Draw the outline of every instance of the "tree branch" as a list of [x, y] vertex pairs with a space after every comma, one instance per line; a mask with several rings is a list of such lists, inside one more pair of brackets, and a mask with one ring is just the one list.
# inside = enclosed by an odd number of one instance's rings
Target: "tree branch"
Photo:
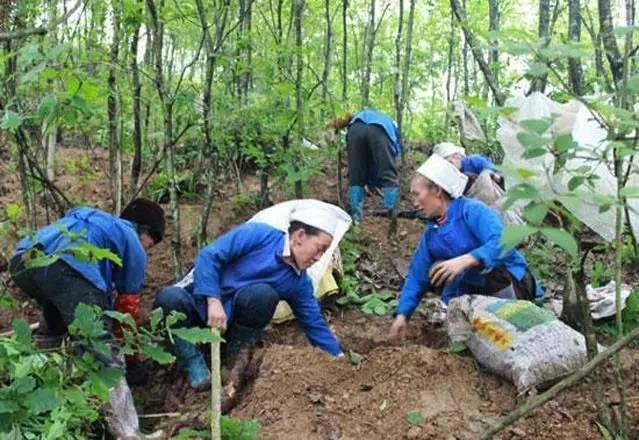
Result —
[[53, 30], [62, 23], [66, 22], [71, 15], [83, 4], [83, 0], [79, 0], [66, 14], [59, 19], [51, 23], [47, 26], [43, 26], [27, 29], [21, 29], [10, 32], [0, 32], [0, 42], [8, 41], [10, 40], [26, 38], [32, 35], [44, 35]]

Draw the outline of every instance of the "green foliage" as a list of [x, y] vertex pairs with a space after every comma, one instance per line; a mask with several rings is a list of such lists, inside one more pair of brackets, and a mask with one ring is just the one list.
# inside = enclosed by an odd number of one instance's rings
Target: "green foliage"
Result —
[[[261, 428], [260, 423], [256, 420], [244, 420], [238, 419], [228, 416], [222, 416], [220, 420], [222, 435], [222, 440], [258, 440]], [[207, 430], [182, 429], [170, 439], [174, 440], [211, 439], [211, 433]]]
[[419, 425], [424, 422], [424, 418], [422, 414], [419, 410], [414, 410], [407, 413], [406, 418], [408, 422], [412, 425]]
[[602, 261], [598, 260], [594, 262], [590, 274], [591, 278], [590, 279], [591, 286], [595, 288], [600, 287], [608, 283], [612, 278], [613, 273], [610, 267], [605, 265]]

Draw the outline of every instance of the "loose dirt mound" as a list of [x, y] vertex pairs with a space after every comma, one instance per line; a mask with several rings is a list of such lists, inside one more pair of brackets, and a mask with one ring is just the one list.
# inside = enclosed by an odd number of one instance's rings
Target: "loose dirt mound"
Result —
[[[311, 348], [274, 345], [267, 350], [252, 393], [242, 405], [234, 411], [234, 416], [259, 419], [263, 425], [262, 439], [378, 438], [445, 438], [452, 433], [457, 433], [460, 438], [475, 438], [482, 428], [481, 416], [496, 412], [484, 409], [478, 390], [479, 378], [474, 366], [458, 356], [416, 345], [401, 347], [378, 347], [366, 354], [359, 365], [354, 365], [347, 359], [334, 360]], [[406, 416], [413, 411], [418, 411], [424, 419], [420, 427], [411, 425]], [[507, 394], [512, 394], [510, 387], [503, 387]]]

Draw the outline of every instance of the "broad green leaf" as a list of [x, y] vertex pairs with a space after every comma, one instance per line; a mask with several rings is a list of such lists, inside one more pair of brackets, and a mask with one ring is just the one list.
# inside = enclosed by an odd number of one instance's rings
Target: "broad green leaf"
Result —
[[77, 307], [75, 311], [74, 319], [69, 327], [70, 333], [90, 338], [97, 338], [105, 333], [103, 322], [100, 317], [100, 314], [91, 306], [81, 303]]
[[214, 331], [210, 328], [204, 328], [194, 327], [192, 328], [186, 328], [172, 329], [171, 332], [176, 336], [189, 342], [193, 344], [218, 342], [223, 340], [218, 331]]
[[542, 119], [528, 119], [520, 121], [520, 125], [530, 131], [538, 134], [543, 135], [550, 127], [550, 122], [546, 120]]
[[540, 225], [545, 218], [548, 211], [548, 206], [542, 203], [529, 203], [524, 209], [524, 217], [528, 223], [535, 225]]
[[624, 36], [628, 34], [632, 33], [638, 29], [639, 29], [639, 27], [637, 26], [618, 26], [613, 29], [613, 34], [616, 36]]
[[51, 411], [60, 405], [60, 401], [53, 390], [48, 388], [40, 388], [29, 394], [25, 399], [29, 407], [30, 412], [34, 414], [38, 414]]
[[14, 133], [21, 125], [24, 119], [19, 114], [12, 111], [6, 111], [3, 117], [2, 123], [0, 127], [12, 133]]
[[63, 438], [66, 431], [66, 423], [60, 420], [56, 420], [51, 426], [48, 431], [45, 438], [47, 440], [54, 440], [59, 438]]
[[407, 414], [406, 418], [409, 423], [413, 425], [420, 425], [424, 420], [424, 418], [420, 411], [416, 410], [415, 410], [408, 413]]
[[635, 75], [630, 76], [627, 81], [627, 87], [631, 92], [635, 93], [639, 92], [639, 74], [635, 74]]
[[144, 344], [141, 348], [142, 354], [148, 357], [154, 361], [160, 364], [169, 364], [174, 362], [175, 358], [173, 355], [165, 351], [160, 347], [156, 345]]
[[628, 198], [635, 198], [639, 197], [639, 187], [635, 186], [628, 186], [621, 189], [620, 194]]
[[530, 148], [526, 150], [522, 156], [523, 158], [527, 159], [531, 159], [543, 156], [544, 155], [548, 152], [545, 148], [541, 147], [537, 147], [533, 148]]
[[157, 330], [158, 326], [162, 321], [164, 317], [163, 310], [159, 307], [155, 309], [150, 313], [149, 318], [150, 326], [152, 330]]
[[529, 68], [527, 73], [531, 76], [537, 78], [543, 77], [543, 76], [547, 74], [549, 70], [547, 65], [544, 63], [533, 63]]
[[519, 132], [516, 137], [522, 146], [527, 149], [534, 148], [545, 148], [548, 143], [547, 139], [535, 133], [525, 132]]
[[541, 229], [542, 234], [555, 244], [562, 248], [573, 258], [577, 258], [578, 248], [577, 242], [573, 236], [566, 231], [562, 229], [550, 228]]
[[12, 327], [14, 332], [14, 336], [16, 340], [21, 344], [30, 344], [32, 340], [32, 331], [27, 322], [22, 319], [17, 319], [13, 321]]
[[107, 400], [109, 396], [109, 389], [106, 383], [96, 374], [92, 373], [89, 377], [89, 381], [91, 386], [91, 392], [102, 400]]
[[464, 351], [468, 348], [466, 346], [463, 342], [457, 341], [459, 342], [451, 342], [448, 346], [447, 351], [451, 353], [459, 353]]
[[503, 231], [501, 239], [501, 244], [505, 251], [509, 250], [513, 248], [526, 239], [533, 233], [537, 232], [536, 228], [525, 225], [512, 225], [506, 227]]
[[573, 191], [583, 184], [585, 180], [585, 176], [574, 176], [569, 180], [568, 185], [568, 190]]
[[116, 311], [110, 310], [105, 310], [104, 313], [107, 316], [120, 322], [133, 329], [138, 328], [132, 316], [128, 313], [124, 313]]
[[19, 404], [14, 400], [0, 400], [0, 414], [6, 414], [18, 411], [20, 408]]
[[110, 367], [104, 367], [97, 373], [101, 380], [109, 387], [114, 387], [119, 381], [123, 377], [123, 373], [121, 369]]
[[557, 137], [554, 142], [554, 145], [557, 151], [561, 153], [577, 148], [578, 144], [573, 140], [571, 134], [562, 134]]
[[40, 102], [38, 110], [39, 117], [43, 119], [53, 117], [57, 108], [58, 104], [57, 99], [52, 95], [45, 95]]
[[17, 394], [26, 394], [34, 390], [36, 386], [36, 380], [31, 376], [27, 376], [25, 377], [21, 377], [15, 380], [11, 386]]

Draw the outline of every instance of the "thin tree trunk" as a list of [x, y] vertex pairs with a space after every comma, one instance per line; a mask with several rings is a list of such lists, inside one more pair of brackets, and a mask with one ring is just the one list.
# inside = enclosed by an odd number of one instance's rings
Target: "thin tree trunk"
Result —
[[[468, 96], [470, 92], [469, 80], [468, 57], [468, 44], [464, 37], [462, 54], [463, 60], [464, 84], [464, 96]], [[466, 9], [466, 0], [462, 0], [462, 6], [465, 11]]]
[[[497, 88], [499, 88], [499, 58], [498, 41], [491, 38], [490, 40], [489, 61]], [[489, 0], [489, 32], [498, 32], [500, 26], [499, 22], [500, 18], [499, 4], [499, 0]]]
[[[303, 43], [302, 26], [302, 20], [305, 4], [305, 0], [295, 0], [294, 22], [296, 39], [296, 77], [295, 81], [296, 87], [296, 109], [297, 119], [296, 123], [297, 127], [296, 138], [296, 151], [301, 147], [304, 130], [304, 115], [302, 81], [303, 83], [303, 67], [304, 69], [302, 47]], [[303, 182], [298, 178], [295, 182], [295, 195], [299, 199], [303, 198]]]
[[[581, 96], [584, 94], [583, 85], [583, 75], [581, 61], [577, 58], [568, 58], [568, 64], [569, 82], [572, 92], [577, 96]], [[581, 21], [580, 0], [569, 0], [569, 36], [570, 40], [576, 43], [580, 42], [581, 30]]]
[[120, 115], [119, 108], [118, 89], [116, 75], [116, 67], [119, 62], [120, 26], [120, 17], [121, 5], [115, 0], [111, 4], [113, 15], [113, 39], [110, 51], [110, 65], [108, 80], [108, 87], [109, 93], [107, 99], [107, 104], [109, 135], [109, 159], [111, 182], [112, 210], [116, 213], [121, 212], [122, 206], [122, 168], [120, 142], [118, 124]]
[[375, 40], [375, 0], [370, 0], [369, 19], [367, 28], [366, 48], [364, 66], [364, 75], [362, 85], [362, 107], [367, 107], [369, 104], [370, 82], [372, 69], [373, 55]]
[[404, 0], [398, 0], [398, 5], [399, 9], [398, 16], [398, 27], [395, 39], [395, 54], [394, 77], [394, 92], [393, 96], [394, 100], [396, 119], [399, 125], [399, 121], [401, 109], [401, 89], [402, 85], [401, 80], [401, 65], [402, 37], [404, 21]]
[[133, 32], [130, 46], [131, 58], [130, 65], [132, 78], [133, 104], [133, 139], [134, 154], [131, 171], [131, 179], [130, 188], [131, 194], [134, 194], [137, 188], [142, 164], [142, 137], [141, 114], [141, 92], [142, 86], [139, 75], [139, 69], [137, 60], [138, 52], [138, 46], [141, 23], [139, 20], [135, 25]]
[[57, 140], [57, 125], [54, 123], [45, 123], [43, 130], [44, 146], [46, 153], [46, 174], [47, 178], [51, 181], [55, 180], [55, 172], [56, 166], [55, 156]]
[[[169, 180], [170, 211], [173, 222], [173, 233], [171, 237], [171, 242], [173, 254], [174, 272], [175, 276], [179, 276], [182, 271], [182, 259], [180, 213], [177, 189], [177, 185], [173, 139], [172, 101], [167, 94], [163, 69], [163, 24], [159, 21], [158, 10], [154, 0], [145, 0], [149, 14], [150, 29], [152, 34], [152, 39], [155, 73], [155, 82], [159, 98], [163, 111], [164, 134], [162, 150], [166, 152], [166, 170]], [[161, 1], [160, 7], [164, 6]]]
[[616, 89], [619, 90], [623, 77], [623, 65], [624, 63], [613, 32], [613, 21], [610, 0], [598, 0], [600, 31], [602, 41], [610, 67], [614, 84]]
[[475, 36], [466, 24], [467, 18], [464, 10], [460, 8], [459, 0], [451, 0], [451, 5], [453, 14], [462, 28], [467, 41], [472, 53], [480, 68], [485, 78], [486, 82], [492, 93], [496, 104], [502, 106], [505, 100], [505, 98], [499, 89], [492, 72], [485, 60]]
[[322, 107], [322, 114], [325, 115], [327, 111], [328, 100], [329, 82], [332, 57], [332, 20], [330, 8], [331, 2], [330, 0], [325, 0], [324, 4], [326, 25], [325, 31], [324, 54], [324, 66], [322, 76], [322, 93], [321, 97]]
[[[550, 37], [549, 33], [550, 29], [550, 0], [539, 0], [539, 12], [538, 33], [539, 39], [542, 45], [545, 46], [549, 43]], [[530, 92], [538, 91], [544, 93], [547, 82], [547, 76], [543, 75], [542, 77], [534, 78], [531, 83]]]
[[348, 82], [347, 68], [348, 38], [347, 17], [348, 5], [348, 0], [342, 0], [342, 22], [343, 38], [342, 49], [343, 53], [342, 58], [342, 96], [343, 104], [346, 105], [348, 100], [348, 90], [347, 86]]

